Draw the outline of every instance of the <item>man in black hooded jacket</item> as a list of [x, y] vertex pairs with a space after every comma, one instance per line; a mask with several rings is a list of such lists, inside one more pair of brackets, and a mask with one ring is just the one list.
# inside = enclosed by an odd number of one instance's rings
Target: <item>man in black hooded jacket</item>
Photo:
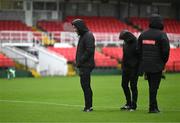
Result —
[[158, 106], [156, 96], [157, 98], [157, 92], [160, 84], [163, 68], [164, 70], [165, 65], [168, 60], [169, 56], [169, 51], [170, 47], [169, 44], [169, 40], [165, 32], [162, 31], [164, 27], [163, 25], [163, 21], [160, 15], [155, 14], [150, 17], [149, 25], [149, 29], [148, 29], [140, 34], [138, 41], [138, 45], [140, 60], [140, 73], [144, 73], [145, 72], [148, 82], [149, 86], [149, 113], [156, 113], [160, 112]]
[[95, 40], [93, 35], [89, 30], [85, 24], [83, 20], [79, 19], [76, 19], [72, 21], [72, 24], [75, 30], [80, 37], [79, 38], [76, 54], [76, 65], [79, 70], [80, 80], [81, 86], [83, 90], [84, 94], [85, 103], [84, 112], [89, 112], [93, 110], [92, 105], [92, 90], [90, 85], [91, 77], [91, 72], [95, 66], [94, 58], [95, 48]]
[[[124, 40], [123, 49], [122, 69], [122, 81], [121, 85], [123, 89], [126, 99], [126, 103], [122, 108], [121, 106], [121, 110], [129, 110], [131, 111], [136, 110], [137, 106], [137, 102], [138, 92], [137, 88], [138, 74], [138, 59], [137, 44], [137, 40], [135, 36], [130, 32], [127, 30], [123, 30], [120, 34], [119, 39], [120, 39]], [[130, 84], [130, 89], [129, 86], [129, 82]]]

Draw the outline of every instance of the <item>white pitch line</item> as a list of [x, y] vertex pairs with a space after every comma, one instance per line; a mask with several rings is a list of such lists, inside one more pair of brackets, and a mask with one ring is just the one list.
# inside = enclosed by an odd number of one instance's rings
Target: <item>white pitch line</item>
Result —
[[[37, 104], [52, 105], [58, 106], [71, 107], [81, 107], [81, 108], [85, 106], [79, 105], [75, 105], [67, 104], [55, 103], [47, 102], [33, 101], [29, 101], [15, 100], [0, 100], [0, 102], [16, 103], [20, 103], [33, 104]], [[95, 106], [93, 107], [97, 107], [105, 109], [118, 109], [121, 107], [109, 106]], [[170, 109], [166, 110], [167, 112], [170, 111], [180, 112], [180, 109], [172, 110], [174, 109]], [[144, 110], [145, 108], [146, 107], [143, 108]], [[140, 108], [142, 109], [142, 107]]]
[[[71, 107], [83, 107], [85, 106], [79, 105], [75, 105], [67, 104], [55, 103], [47, 102], [33, 101], [29, 101], [15, 100], [0, 100], [0, 102], [16, 103], [24, 103], [35, 104], [39, 104], [52, 105], [60, 106]], [[94, 107], [108, 108], [120, 108], [118, 107], [112, 107], [100, 106], [96, 106]]]
[[29, 101], [15, 100], [0, 100], [0, 102], [4, 102], [13, 103], [24, 103], [35, 104], [39, 104], [52, 105], [60, 106], [71, 107], [84, 107], [81, 105], [77, 105], [63, 104], [57, 103], [45, 102], [33, 101]]

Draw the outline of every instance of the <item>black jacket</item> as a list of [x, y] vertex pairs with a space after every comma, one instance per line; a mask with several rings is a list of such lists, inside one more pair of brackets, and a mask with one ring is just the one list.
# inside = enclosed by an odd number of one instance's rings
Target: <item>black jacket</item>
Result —
[[139, 35], [138, 43], [139, 57], [141, 62], [140, 63], [140, 72], [153, 72], [151, 73], [159, 72], [163, 70], [167, 61], [168, 61], [169, 55], [170, 46], [169, 44], [169, 40], [165, 32], [162, 31], [164, 27], [163, 24], [161, 17], [157, 15], [154, 15], [150, 18], [149, 29], [141, 33], [140, 37]]
[[119, 38], [124, 40], [123, 49], [123, 54], [122, 65], [122, 69], [126, 71], [127, 69], [127, 71], [132, 69], [136, 69], [138, 66], [138, 59], [137, 44], [137, 38], [131, 33], [125, 30], [123, 31], [122, 31]]
[[95, 64], [94, 60], [95, 46], [95, 40], [93, 35], [88, 29], [84, 22], [80, 19], [76, 19], [72, 22], [72, 26], [73, 25], [76, 27], [78, 32], [77, 32], [80, 37], [79, 38], [76, 54], [76, 66], [79, 68], [94, 68]]

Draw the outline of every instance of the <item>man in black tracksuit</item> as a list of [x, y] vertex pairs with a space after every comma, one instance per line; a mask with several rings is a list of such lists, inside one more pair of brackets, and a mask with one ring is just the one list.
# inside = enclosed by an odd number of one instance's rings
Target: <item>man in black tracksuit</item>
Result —
[[92, 105], [92, 90], [90, 85], [91, 77], [91, 72], [93, 69], [95, 65], [94, 59], [95, 47], [95, 40], [93, 35], [89, 30], [85, 24], [83, 20], [79, 19], [74, 19], [76, 20], [73, 20], [72, 24], [75, 30], [80, 37], [79, 38], [76, 54], [76, 65], [79, 70], [80, 79], [82, 90], [83, 88], [85, 102], [85, 106], [83, 111], [85, 112], [89, 112], [93, 110]]
[[[138, 92], [137, 88], [138, 74], [138, 59], [137, 44], [137, 40], [135, 36], [133, 34], [126, 30], [125, 30], [121, 32], [119, 38], [123, 40], [124, 40], [123, 49], [122, 69], [122, 83], [121, 83], [126, 99], [126, 103], [122, 108], [121, 106], [121, 110], [129, 110], [131, 111], [136, 110], [137, 106], [136, 104], [137, 102]], [[129, 86], [129, 82], [130, 84], [130, 89]]]
[[157, 94], [157, 92], [160, 84], [163, 68], [164, 70], [165, 65], [168, 60], [169, 56], [169, 48], [170, 50], [169, 42], [168, 38], [165, 32], [162, 31], [164, 27], [163, 24], [162, 18], [158, 15], [155, 14], [150, 17], [149, 29], [148, 29], [140, 34], [138, 41], [138, 45], [140, 60], [140, 73], [145, 73], [146, 74], [149, 86], [149, 113], [156, 113], [160, 112], [158, 108], [157, 99], [156, 100]]

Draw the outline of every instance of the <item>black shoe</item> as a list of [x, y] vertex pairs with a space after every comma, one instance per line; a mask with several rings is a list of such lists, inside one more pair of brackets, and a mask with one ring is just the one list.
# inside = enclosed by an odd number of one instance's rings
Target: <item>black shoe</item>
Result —
[[135, 111], [137, 107], [137, 104], [136, 103], [132, 103], [130, 109], [130, 111]]
[[127, 105], [125, 105], [119, 109], [123, 110], [130, 110], [131, 108], [132, 107], [126, 104]]
[[91, 107], [89, 108], [85, 108], [84, 107], [83, 112], [89, 112], [93, 111], [93, 108]]
[[149, 113], [159, 113], [161, 111], [158, 109], [152, 109], [154, 110], [149, 110], [148, 114]]

